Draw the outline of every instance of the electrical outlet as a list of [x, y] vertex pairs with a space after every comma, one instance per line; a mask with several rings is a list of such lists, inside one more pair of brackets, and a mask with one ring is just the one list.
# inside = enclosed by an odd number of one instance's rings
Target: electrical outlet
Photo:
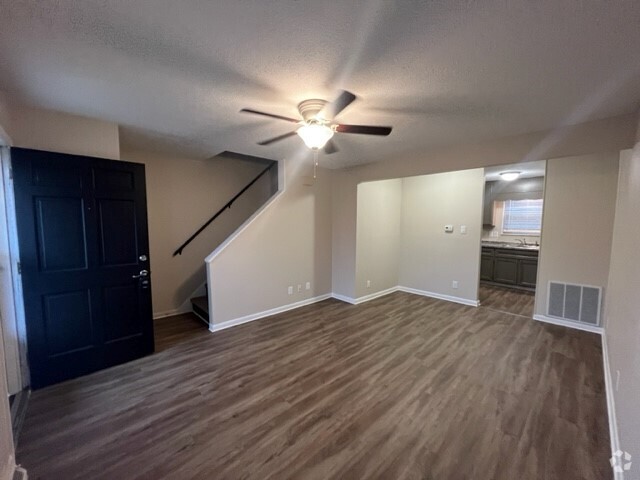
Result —
[[310, 282], [306, 282], [306, 290], [310, 290], [311, 286], [311, 283]]
[[458, 289], [458, 281], [454, 281], [456, 280], [452, 281], [452, 288], [454, 289]]
[[289, 286], [288, 289], [288, 294], [291, 295], [293, 294], [293, 286]]
[[366, 282], [366, 288], [370, 288], [371, 286], [371, 282], [372, 281], [368, 280]]

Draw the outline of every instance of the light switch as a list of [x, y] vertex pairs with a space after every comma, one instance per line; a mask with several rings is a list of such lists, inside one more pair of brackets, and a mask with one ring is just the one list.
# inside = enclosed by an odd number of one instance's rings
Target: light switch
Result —
[[454, 229], [453, 225], [449, 224], [447, 225], [445, 225], [445, 232], [447, 233], [451, 233], [455, 230]]
[[467, 229], [466, 225], [461, 225], [460, 228], [460, 233], [463, 234], [463, 235], [467, 233]]

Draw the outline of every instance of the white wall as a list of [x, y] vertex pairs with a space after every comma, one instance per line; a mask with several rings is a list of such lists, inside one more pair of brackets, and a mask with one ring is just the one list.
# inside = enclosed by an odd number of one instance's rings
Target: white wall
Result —
[[[463, 171], [406, 178], [403, 179], [402, 236], [400, 286], [435, 294], [453, 297], [475, 303], [478, 299], [478, 292], [484, 175], [483, 168]], [[454, 233], [444, 233], [445, 224], [454, 224]], [[460, 225], [466, 225], [467, 233], [461, 234]], [[451, 284], [454, 280], [458, 282], [458, 288], [454, 289]]]
[[22, 106], [10, 106], [10, 123], [8, 132], [13, 142], [13, 146], [65, 153], [98, 157], [112, 159], [120, 159], [119, 133], [117, 124], [110, 122], [53, 111]]
[[350, 298], [356, 298], [356, 252], [357, 230], [357, 184], [349, 170], [341, 170], [333, 173], [332, 186], [332, 214], [331, 218], [332, 226], [332, 291], [343, 296]]
[[[381, 181], [363, 183], [357, 186], [357, 228], [356, 265], [356, 297], [360, 297], [398, 286], [401, 239], [402, 185], [402, 179], [393, 179]], [[367, 288], [367, 281], [371, 283]]]
[[193, 233], [219, 209], [265, 168], [265, 164], [220, 156], [210, 159], [201, 160], [164, 155], [158, 153], [124, 150], [121, 155], [124, 160], [145, 164], [147, 191], [147, 202], [152, 280], [153, 311], [155, 317], [168, 315], [191, 310], [190, 297], [206, 280], [204, 258], [271, 196], [270, 174], [266, 174], [192, 242], [181, 254], [173, 258], [172, 253]]
[[[331, 293], [331, 171], [319, 169], [317, 180], [313, 186], [305, 186], [302, 175], [304, 170], [295, 168], [295, 162], [289, 159], [285, 162], [285, 190], [268, 206], [232, 241], [211, 259], [207, 267], [211, 293], [210, 316], [215, 327], [227, 322]], [[294, 295], [288, 295], [287, 286], [294, 286]], [[305, 289], [306, 281], [311, 283], [310, 291]], [[298, 293], [297, 285], [302, 285], [302, 290]]]
[[336, 175], [333, 196], [341, 201], [339, 206], [334, 205], [333, 214], [333, 292], [353, 298], [355, 292], [355, 266], [353, 261], [356, 244], [356, 221], [357, 185], [363, 182], [461, 170], [496, 165], [501, 165], [602, 152], [616, 152], [633, 146], [635, 139], [636, 120], [633, 114], [591, 122], [473, 144], [464, 144], [464, 139], [456, 146], [430, 151], [404, 155], [395, 159], [339, 171]]
[[546, 315], [548, 281], [557, 281], [603, 287], [607, 287], [617, 186], [619, 152], [611, 152], [552, 159], [547, 162], [545, 196], [538, 278], [536, 293], [535, 314]]
[[[640, 478], [640, 417], [638, 403], [640, 396], [640, 216], [640, 135], [633, 151], [622, 152], [620, 160], [620, 169], [616, 212], [613, 233], [609, 285], [606, 297], [605, 338], [608, 353], [609, 373], [613, 381], [611, 392], [614, 400], [617, 431], [619, 435], [619, 448], [632, 454], [633, 458], [632, 470], [625, 474], [625, 478]], [[615, 387], [618, 371], [620, 375], [619, 386]]]

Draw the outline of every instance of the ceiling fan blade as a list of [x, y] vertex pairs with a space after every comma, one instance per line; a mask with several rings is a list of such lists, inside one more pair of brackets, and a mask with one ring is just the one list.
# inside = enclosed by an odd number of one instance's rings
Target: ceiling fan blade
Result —
[[334, 118], [356, 99], [356, 97], [353, 93], [346, 91], [342, 91], [338, 97], [331, 103], [326, 105], [321, 113], [322, 117], [330, 120]]
[[292, 131], [282, 135], [260, 142], [258, 142], [258, 145], [262, 145], [263, 146], [268, 145], [273, 143], [287, 138], [296, 135], [296, 131]]
[[239, 112], [254, 114], [282, 120], [287, 121], [293, 123], [300, 123], [300, 120], [288, 117], [272, 114], [259, 111], [250, 109], [246, 109], [242, 108]]
[[371, 135], [386, 136], [390, 134], [392, 130], [392, 127], [382, 126], [349, 125], [344, 124], [339, 124], [335, 127], [337, 132], [343, 133], [362, 134]]
[[338, 152], [339, 150], [333, 140], [329, 140], [325, 145], [324, 149], [324, 153], [327, 154], [332, 154]]

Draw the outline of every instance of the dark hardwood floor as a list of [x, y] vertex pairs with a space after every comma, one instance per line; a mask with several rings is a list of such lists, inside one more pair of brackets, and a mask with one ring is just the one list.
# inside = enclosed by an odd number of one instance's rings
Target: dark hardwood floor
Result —
[[30, 478], [73, 479], [358, 479], [362, 478], [458, 480], [611, 479], [600, 336], [543, 323], [483, 307], [475, 308], [404, 293], [396, 293], [356, 306], [330, 300], [212, 334], [206, 332], [186, 334], [155, 355], [33, 393], [19, 446], [18, 459], [29, 471]]
[[535, 292], [524, 291], [484, 284], [480, 283], [478, 294], [481, 306], [502, 312], [516, 315], [520, 315], [532, 318], [534, 312]]
[[154, 320], [155, 352], [159, 353], [195, 338], [209, 333], [207, 324], [192, 313], [187, 313], [183, 314]]

